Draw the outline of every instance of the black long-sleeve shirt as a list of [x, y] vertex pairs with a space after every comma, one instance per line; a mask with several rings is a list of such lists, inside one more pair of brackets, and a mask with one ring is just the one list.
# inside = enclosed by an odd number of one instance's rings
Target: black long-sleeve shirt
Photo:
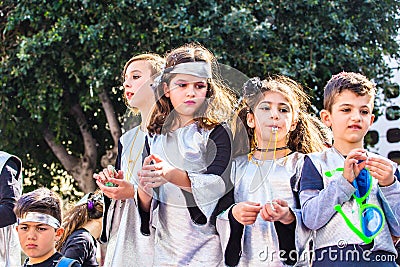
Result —
[[0, 218], [2, 218], [0, 221], [0, 228], [5, 227], [12, 224], [16, 222], [16, 217], [13, 211], [13, 209], [17, 200], [21, 194], [21, 184], [19, 180], [20, 168], [19, 164], [11, 157], [5, 164], [1, 171], [0, 178]]

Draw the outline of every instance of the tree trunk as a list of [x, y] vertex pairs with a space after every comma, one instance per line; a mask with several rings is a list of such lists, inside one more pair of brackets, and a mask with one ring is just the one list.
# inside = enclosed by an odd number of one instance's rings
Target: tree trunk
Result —
[[44, 138], [46, 142], [55, 155], [59, 160], [68, 173], [77, 181], [79, 187], [85, 194], [91, 192], [92, 192], [96, 189], [96, 185], [92, 177], [94, 172], [94, 168], [88, 168], [87, 160], [85, 157], [79, 158], [73, 156], [69, 154], [63, 146], [58, 143], [56, 143], [55, 138], [51, 131], [48, 129], [44, 131]]
[[115, 165], [116, 160], [118, 151], [118, 141], [121, 135], [121, 128], [119, 123], [113, 106], [106, 92], [104, 90], [99, 94], [99, 98], [102, 104], [110, 129], [112, 137], [114, 142], [114, 146], [111, 149], [107, 150], [105, 155], [103, 155], [100, 162], [102, 167], [105, 168], [109, 165]]
[[69, 154], [63, 146], [55, 141], [55, 137], [49, 129], [45, 130], [44, 137], [47, 143], [68, 173], [76, 180], [80, 189], [85, 193], [93, 192], [97, 187], [93, 178], [93, 174], [96, 168], [97, 152], [96, 141], [91, 134], [84, 112], [79, 104], [76, 104], [71, 107], [70, 112], [75, 119], [79, 127], [82, 136], [84, 147], [84, 152], [82, 157], [78, 158]]

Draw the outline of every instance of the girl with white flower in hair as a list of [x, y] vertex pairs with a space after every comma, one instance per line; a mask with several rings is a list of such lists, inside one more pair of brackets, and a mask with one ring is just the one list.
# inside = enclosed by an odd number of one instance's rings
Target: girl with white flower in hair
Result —
[[258, 78], [253, 78], [244, 84], [243, 107], [238, 111], [238, 116], [243, 126], [244, 132], [237, 131], [235, 138], [235, 145], [241, 147], [244, 154], [235, 158], [232, 164], [231, 180], [234, 185], [234, 204], [219, 216], [217, 222], [217, 228], [220, 233], [226, 266], [277, 266], [294, 265], [305, 266], [304, 257], [297, 257], [307, 248], [306, 243], [309, 237], [309, 232], [302, 225], [299, 201], [296, 191], [298, 182], [298, 169], [303, 161], [304, 153], [321, 150], [324, 148], [323, 136], [308, 113], [309, 101], [301, 86], [293, 80], [283, 76], [276, 76], [262, 81]]

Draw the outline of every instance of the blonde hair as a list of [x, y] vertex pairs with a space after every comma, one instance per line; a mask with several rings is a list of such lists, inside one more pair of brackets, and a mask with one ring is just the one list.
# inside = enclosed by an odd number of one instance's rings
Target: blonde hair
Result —
[[[161, 69], [165, 62], [163, 58], [156, 54], [150, 53], [143, 53], [145, 54], [140, 54], [132, 57], [126, 62], [121, 75], [122, 77], [122, 82], [123, 80], [124, 82], [127, 69], [132, 62], [139, 61], [145, 61], [149, 63], [149, 66], [151, 70], [151, 77], [149, 78], [153, 79], [156, 74], [160, 72]], [[130, 107], [126, 98], [125, 94], [123, 94], [123, 99], [125, 104], [133, 115], [138, 115], [139, 112], [137, 108], [133, 107]]]

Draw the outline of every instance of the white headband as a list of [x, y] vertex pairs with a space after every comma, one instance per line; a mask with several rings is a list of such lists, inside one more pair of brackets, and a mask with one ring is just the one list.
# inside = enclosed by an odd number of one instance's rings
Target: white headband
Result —
[[46, 224], [56, 229], [58, 229], [61, 225], [61, 223], [54, 217], [50, 215], [38, 212], [28, 212], [24, 214], [23, 218], [18, 218], [18, 225], [27, 222], [34, 222]]
[[212, 78], [212, 75], [211, 66], [209, 63], [202, 61], [198, 61], [196, 62], [191, 62], [181, 63], [176, 65], [172, 67], [172, 70], [168, 71], [169, 68], [164, 71], [167, 73], [182, 74], [186, 74], [195, 76], [203, 78]]

